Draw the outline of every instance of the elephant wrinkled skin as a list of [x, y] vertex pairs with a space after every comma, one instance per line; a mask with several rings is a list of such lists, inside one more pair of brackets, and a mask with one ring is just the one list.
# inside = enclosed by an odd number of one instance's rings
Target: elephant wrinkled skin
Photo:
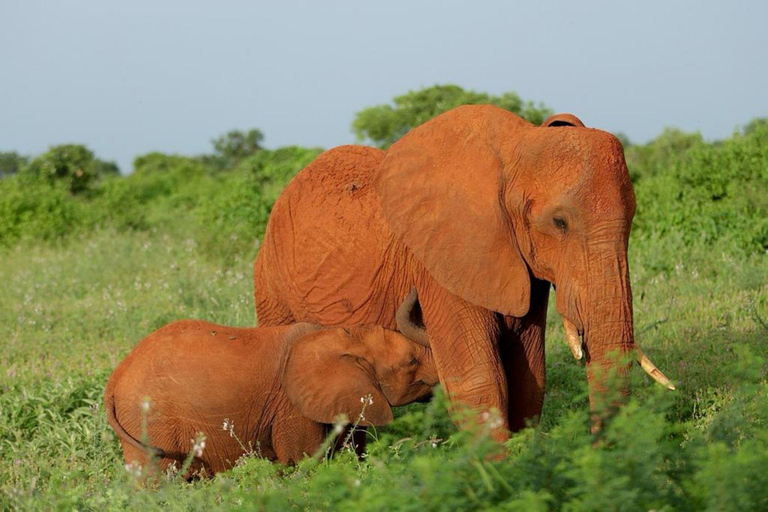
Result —
[[619, 140], [606, 132], [587, 128], [572, 114], [555, 115], [538, 127], [500, 108], [485, 105], [456, 107], [409, 132], [386, 152], [361, 146], [344, 146], [326, 151], [293, 179], [274, 206], [254, 269], [256, 308], [260, 325], [277, 325], [298, 321], [338, 325], [377, 324], [393, 328], [397, 306], [415, 285], [441, 383], [453, 402], [482, 411], [499, 409], [504, 421], [492, 434], [499, 441], [541, 414], [545, 381], [544, 333], [550, 284], [557, 286], [557, 310], [583, 338], [592, 405], [607, 395], [603, 370], [614, 369], [619, 375], [618, 390], [625, 394], [627, 365], [612, 362], [611, 352], [628, 355], [635, 350], [627, 245], [636, 201]]

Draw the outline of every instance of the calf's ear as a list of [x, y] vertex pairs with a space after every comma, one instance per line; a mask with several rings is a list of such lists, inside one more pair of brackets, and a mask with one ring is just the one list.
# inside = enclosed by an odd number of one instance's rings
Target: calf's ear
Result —
[[296, 340], [289, 348], [281, 378], [281, 383], [289, 399], [302, 415], [316, 422], [330, 424], [336, 422], [342, 414], [351, 423], [358, 421], [359, 426], [376, 426], [388, 424], [393, 420], [391, 408], [375, 379], [370, 354], [364, 345], [350, 335], [345, 329], [337, 328], [310, 333]]

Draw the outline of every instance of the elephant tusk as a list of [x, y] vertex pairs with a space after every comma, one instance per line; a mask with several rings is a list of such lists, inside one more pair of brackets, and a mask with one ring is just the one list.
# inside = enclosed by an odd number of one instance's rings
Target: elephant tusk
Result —
[[563, 316], [563, 322], [566, 340], [573, 355], [576, 360], [580, 360], [583, 356], [582, 343], [576, 326]]
[[637, 361], [643, 370], [657, 382], [671, 390], [675, 390], [675, 387], [672, 383], [645, 355], [639, 348], [636, 348], [637, 354]]

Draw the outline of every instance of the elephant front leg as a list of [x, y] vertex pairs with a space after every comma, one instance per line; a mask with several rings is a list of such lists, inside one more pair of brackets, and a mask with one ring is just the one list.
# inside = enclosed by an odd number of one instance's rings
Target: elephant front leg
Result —
[[509, 400], [508, 405], [508, 417], [510, 430], [514, 432], [521, 430], [530, 422], [537, 422], [541, 416], [543, 405], [546, 375], [545, 354], [545, 333], [550, 283], [533, 278], [532, 283], [530, 310], [524, 318], [505, 317], [499, 341], [500, 353], [507, 379]]
[[[448, 396], [459, 427], [466, 428], [477, 422], [486, 423], [495, 416], [486, 414], [495, 409], [501, 415], [489, 423], [491, 437], [500, 442], [508, 440], [507, 401], [507, 386], [505, 373], [499, 356], [497, 344], [499, 324], [494, 314], [487, 310], [473, 305], [447, 291], [430, 278], [424, 278], [417, 286], [423, 317], [441, 385]], [[462, 412], [462, 408], [468, 408], [473, 412], [468, 415]]]

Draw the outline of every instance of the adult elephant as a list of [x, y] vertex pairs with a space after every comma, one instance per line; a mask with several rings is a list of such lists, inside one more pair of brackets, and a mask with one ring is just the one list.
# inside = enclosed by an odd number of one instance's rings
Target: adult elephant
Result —
[[260, 325], [276, 325], [299, 321], [333, 325], [377, 324], [394, 329], [397, 307], [415, 286], [441, 383], [452, 401], [483, 411], [497, 407], [504, 419], [492, 435], [500, 440], [541, 414], [545, 381], [544, 334], [550, 283], [557, 287], [557, 309], [564, 318], [574, 355], [581, 356], [583, 336], [592, 404], [607, 391], [596, 371], [617, 367], [620, 390], [626, 390], [626, 363], [616, 364], [608, 353], [626, 354], [634, 350], [632, 303], [626, 249], [636, 202], [619, 140], [609, 133], [587, 128], [569, 113], [551, 117], [539, 127], [495, 106], [464, 106], [453, 109], [410, 131], [386, 152], [361, 146], [343, 146], [323, 153], [293, 179], [274, 206], [255, 268], [256, 309]]

